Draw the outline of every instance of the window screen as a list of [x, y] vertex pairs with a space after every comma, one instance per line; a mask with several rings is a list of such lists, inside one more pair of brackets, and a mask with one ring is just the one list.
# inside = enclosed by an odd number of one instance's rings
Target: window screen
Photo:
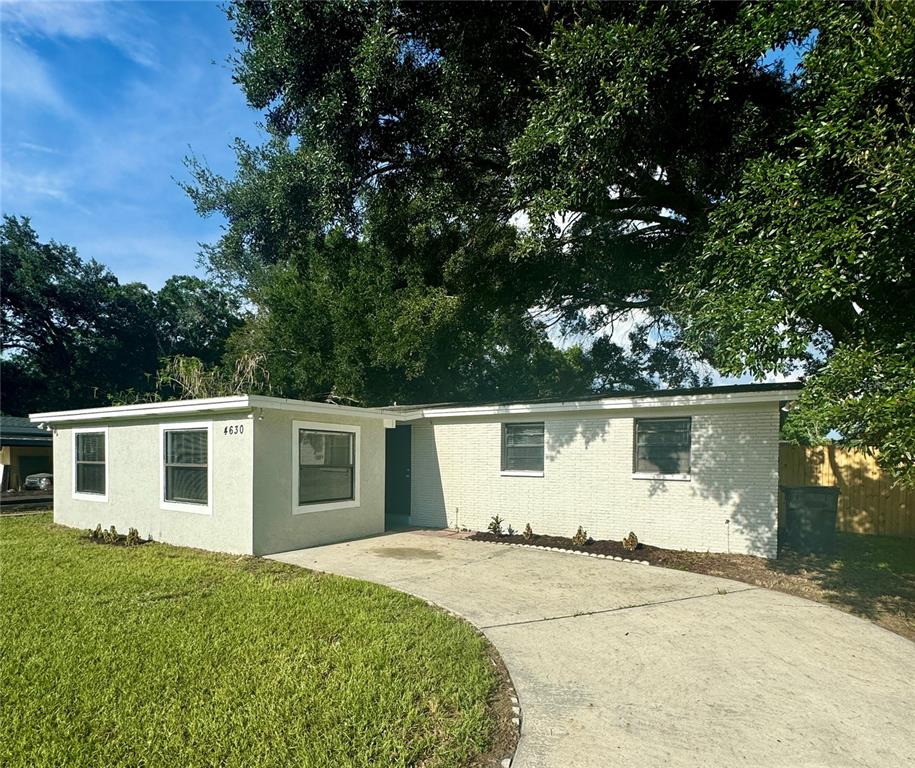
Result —
[[685, 475], [690, 473], [691, 418], [635, 419], [635, 444], [634, 471], [638, 473]]
[[104, 495], [106, 491], [106, 449], [104, 432], [93, 432], [89, 433], [76, 433], [76, 492], [80, 493]]
[[299, 505], [323, 502], [354, 499], [354, 470], [355, 466], [354, 433], [300, 429], [298, 444], [298, 460], [299, 482], [298, 501]]
[[208, 501], [208, 429], [203, 429], [165, 430], [165, 500], [171, 502], [206, 505]]
[[525, 423], [523, 424], [502, 424], [502, 471], [529, 471], [542, 472], [544, 467], [544, 423]]

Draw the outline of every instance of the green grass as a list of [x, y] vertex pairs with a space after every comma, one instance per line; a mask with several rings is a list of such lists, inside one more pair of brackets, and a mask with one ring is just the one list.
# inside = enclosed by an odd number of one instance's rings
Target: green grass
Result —
[[408, 596], [378, 586], [305, 571], [269, 561], [211, 554], [154, 543], [131, 549], [88, 543], [75, 531], [57, 527], [45, 516], [0, 520], [0, 693], [0, 764], [7, 766], [260, 766], [461, 766], [486, 748], [492, 726], [486, 705], [497, 683], [483, 640], [467, 625]]

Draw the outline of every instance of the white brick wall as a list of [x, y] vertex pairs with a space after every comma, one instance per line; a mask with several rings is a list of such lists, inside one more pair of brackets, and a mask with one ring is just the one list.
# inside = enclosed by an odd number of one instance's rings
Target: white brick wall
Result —
[[[652, 409], [650, 413], [634, 411], [545, 415], [545, 465], [543, 477], [502, 477], [500, 472], [501, 422], [472, 417], [413, 423], [412, 521], [415, 525], [484, 529], [496, 513], [519, 532], [529, 522], [536, 533], [571, 536], [581, 524], [592, 537], [621, 539], [631, 530], [645, 543], [667, 548], [755, 554], [770, 557], [776, 556], [779, 415], [777, 403]], [[633, 417], [692, 416], [691, 480], [683, 481], [634, 479], [632, 475]], [[538, 421], [528, 416], [505, 418], [501, 421]]]

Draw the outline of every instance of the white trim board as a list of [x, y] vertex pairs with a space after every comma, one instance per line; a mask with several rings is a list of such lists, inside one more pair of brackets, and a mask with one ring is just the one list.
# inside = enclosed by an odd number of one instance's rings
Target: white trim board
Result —
[[795, 400], [800, 393], [797, 389], [716, 393], [705, 393], [690, 395], [671, 396], [648, 393], [629, 397], [611, 397], [602, 399], [541, 403], [520, 403], [504, 405], [452, 406], [431, 407], [397, 413], [386, 412], [400, 421], [475, 416], [501, 416], [617, 410], [637, 410], [645, 408], [692, 407], [705, 406], [737, 405]]
[[249, 412], [259, 409], [321, 414], [339, 414], [365, 419], [378, 419], [396, 422], [468, 416], [500, 416], [674, 407], [736, 405], [796, 400], [800, 392], [795, 387], [786, 389], [709, 392], [671, 396], [662, 392], [599, 399], [470, 406], [418, 406], [414, 409], [394, 410], [385, 407], [369, 408], [260, 396], [243, 395], [217, 398], [172, 401], [100, 408], [82, 409], [31, 414], [29, 418], [34, 423], [86, 423], [145, 417], [164, 418], [173, 416], [235, 412]]
[[379, 408], [364, 408], [326, 403], [259, 396], [240, 395], [227, 397], [145, 403], [123, 406], [81, 409], [30, 414], [30, 421], [34, 423], [44, 422], [49, 424], [102, 421], [149, 417], [164, 418], [183, 415], [188, 416], [218, 413], [252, 411], [257, 409], [291, 411], [302, 413], [333, 414], [356, 416], [367, 419], [382, 419], [386, 416]]

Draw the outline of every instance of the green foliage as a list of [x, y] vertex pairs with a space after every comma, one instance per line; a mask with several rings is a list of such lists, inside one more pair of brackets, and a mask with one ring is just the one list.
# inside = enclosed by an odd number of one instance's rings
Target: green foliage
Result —
[[[764, 375], [803, 368], [827, 402], [800, 404], [848, 428], [860, 412], [832, 356], [899, 356], [903, 368], [915, 325], [911, 254], [913, 247], [915, 8], [911, 3], [539, 3], [488, 5], [450, 3], [306, 4], [237, 1], [228, 8], [241, 48], [235, 75], [253, 107], [266, 110], [271, 139], [260, 149], [239, 145], [237, 177], [223, 180], [196, 163], [190, 192], [200, 212], [224, 214], [228, 231], [207, 253], [210, 266], [252, 295], [259, 317], [240, 339], [270, 345], [268, 368], [285, 390], [313, 397], [330, 393], [366, 401], [564, 394], [563, 387], [637, 388], [657, 383], [700, 383], [696, 362], [707, 360], [726, 373]], [[560, 354], [546, 349], [545, 322], [586, 334], [598, 332], [635, 309], [641, 321], [631, 356], [611, 344]], [[885, 421], [912, 425], [905, 389], [874, 380], [869, 385]], [[881, 440], [907, 440], [902, 431], [864, 427], [848, 431], [898, 471], [900, 450]], [[799, 71], [764, 63], [766, 55], [789, 45], [805, 45]], [[530, 224], [516, 229], [510, 222], [521, 211]], [[540, 365], [527, 381], [521, 371]]]
[[138, 546], [144, 542], [136, 528], [130, 527], [125, 538], [125, 546], [131, 547]]
[[222, 358], [226, 337], [241, 324], [237, 302], [195, 277], [177, 276], [169, 279], [157, 294], [139, 283], [121, 285], [112, 273], [95, 261], [83, 262], [73, 248], [53, 241], [42, 243], [27, 219], [5, 216], [0, 234], [0, 269], [2, 273], [2, 400], [4, 413], [23, 414], [34, 411], [106, 405], [115, 393], [130, 392], [136, 399], [151, 395], [156, 385], [155, 377], [161, 355], [196, 354], [209, 364]]
[[0, 266], [3, 288], [1, 302], [3, 319], [2, 396], [4, 413], [24, 414], [30, 411], [104, 404], [104, 392], [115, 389], [149, 389], [147, 375], [155, 372], [157, 361], [155, 307], [154, 294], [140, 284], [120, 285], [114, 275], [97, 262], [82, 262], [73, 248], [55, 242], [41, 243], [28, 220], [5, 216], [0, 234]]
[[576, 532], [571, 538], [571, 543], [576, 546], [584, 546], [590, 543], [591, 541], [586, 530], [579, 526]]
[[915, 486], [915, 377], [912, 370], [915, 357], [915, 343], [907, 342], [890, 351], [878, 351], [866, 344], [859, 347], [841, 346], [830, 358], [821, 373], [810, 381], [791, 411], [784, 428], [786, 437], [800, 443], [823, 443], [830, 429], [839, 430], [844, 444], [875, 454], [881, 465], [892, 472], [898, 480]]
[[195, 276], [178, 275], [169, 278], [156, 294], [157, 322], [157, 333], [159, 341], [159, 353], [161, 357], [196, 357], [206, 365], [214, 365], [221, 362], [226, 350], [226, 341], [242, 323], [238, 301], [234, 296]]
[[239, 144], [237, 177], [225, 180], [191, 159], [194, 182], [186, 187], [201, 214], [221, 213], [229, 223], [225, 236], [205, 252], [209, 265], [226, 280], [242, 287], [259, 311], [246, 330], [235, 338], [236, 349], [264, 352], [276, 391], [292, 396], [374, 403], [564, 396], [596, 389], [653, 388], [655, 372], [675, 383], [698, 382], [696, 375], [668, 364], [665, 353], [654, 351], [630, 357], [606, 339], [592, 349], [557, 351], [547, 337], [545, 318], [532, 319], [529, 309], [544, 302], [541, 280], [553, 277], [523, 259], [521, 237], [507, 219], [515, 209], [510, 199], [508, 137], [521, 128], [520, 99], [533, 85], [530, 58], [531, 24], [538, 38], [548, 35], [554, 20], [538, 6], [502, 6], [498, 14], [456, 4], [403, 5], [310, 5], [237, 3], [228, 11], [245, 46], [236, 74], [251, 103], [267, 110], [272, 137], [260, 148]]
[[255, 765], [265, 768], [284, 766], [468, 766], [487, 746], [492, 729], [487, 704], [498, 683], [483, 640], [470, 625], [407, 595], [378, 586], [317, 573], [262, 559], [213, 554], [153, 543], [134, 548], [80, 545], [79, 533], [51, 525], [49, 516], [0, 519], [4, 572], [0, 584], [0, 695], [3, 701], [0, 744], [0, 764], [7, 766], [149, 766]]
[[530, 524], [531, 523], [527, 523], [522, 534], [522, 538], [526, 541], [530, 541], [533, 539], [534, 533]]
[[504, 521], [500, 516], [494, 515], [488, 525], [487, 528], [489, 532], [497, 536], [503, 535], [502, 525]]

